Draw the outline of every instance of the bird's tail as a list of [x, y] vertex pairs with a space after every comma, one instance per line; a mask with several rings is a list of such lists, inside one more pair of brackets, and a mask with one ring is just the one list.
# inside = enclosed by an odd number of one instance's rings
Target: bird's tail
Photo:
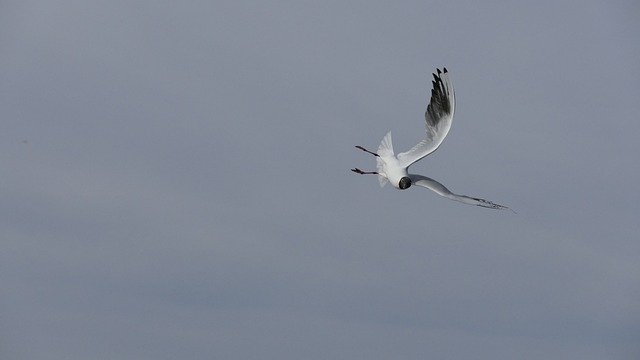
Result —
[[393, 149], [391, 132], [389, 131], [383, 138], [380, 144], [378, 149], [377, 154], [381, 157], [391, 156], [395, 154]]
[[377, 163], [377, 169], [379, 174], [378, 178], [380, 186], [383, 187], [388, 180], [384, 171], [384, 162], [383, 158], [394, 155], [391, 132], [388, 132], [383, 138], [379, 146], [377, 153], [380, 156], [376, 157]]

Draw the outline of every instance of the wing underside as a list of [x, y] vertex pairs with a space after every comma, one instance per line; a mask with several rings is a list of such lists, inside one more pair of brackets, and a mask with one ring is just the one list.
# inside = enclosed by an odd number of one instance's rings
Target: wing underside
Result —
[[455, 110], [455, 95], [452, 82], [448, 72], [445, 67], [442, 72], [437, 68], [437, 74], [433, 74], [431, 97], [425, 113], [426, 133], [426, 138], [406, 152], [398, 154], [398, 158], [401, 162], [403, 166], [408, 166], [423, 158], [434, 151], [439, 147], [450, 130]]
[[440, 195], [449, 199], [461, 202], [465, 204], [500, 210], [512, 210], [506, 206], [495, 203], [484, 199], [471, 197], [464, 195], [455, 194], [449, 190], [443, 185], [437, 181], [425, 176], [412, 174], [410, 176], [413, 185], [424, 187]]

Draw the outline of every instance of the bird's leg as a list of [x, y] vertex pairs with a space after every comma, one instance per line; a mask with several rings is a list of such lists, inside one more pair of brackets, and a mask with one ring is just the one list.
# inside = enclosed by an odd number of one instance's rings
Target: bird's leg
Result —
[[354, 146], [357, 148], [361, 150], [371, 154], [377, 157], [378, 157], [380, 156], [376, 153], [370, 151], [361, 146]]
[[352, 169], [350, 170], [352, 171], [359, 174], [370, 174], [377, 175], [378, 173], [379, 172], [371, 171], [363, 171], [357, 168]]

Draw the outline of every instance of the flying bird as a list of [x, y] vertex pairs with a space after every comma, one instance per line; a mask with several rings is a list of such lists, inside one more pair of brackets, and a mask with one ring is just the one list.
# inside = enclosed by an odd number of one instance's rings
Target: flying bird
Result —
[[441, 144], [450, 130], [455, 110], [455, 96], [452, 82], [448, 70], [444, 67], [442, 72], [437, 68], [437, 74], [433, 74], [431, 97], [425, 113], [426, 127], [426, 138], [420, 142], [408, 151], [394, 155], [391, 132], [386, 133], [376, 152], [370, 151], [361, 146], [355, 146], [359, 149], [375, 156], [377, 163], [377, 171], [363, 171], [357, 168], [351, 169], [355, 173], [377, 175], [381, 187], [389, 182], [396, 188], [402, 190], [407, 189], [413, 185], [427, 188], [444, 197], [467, 204], [493, 209], [510, 210], [508, 207], [483, 199], [453, 193], [437, 181], [422, 175], [408, 173], [408, 167], [435, 151]]

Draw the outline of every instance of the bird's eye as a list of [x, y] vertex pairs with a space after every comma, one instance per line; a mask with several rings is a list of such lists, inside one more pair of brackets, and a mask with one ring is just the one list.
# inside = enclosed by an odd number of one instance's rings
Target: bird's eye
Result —
[[399, 188], [402, 189], [406, 189], [410, 187], [411, 185], [411, 179], [408, 177], [404, 177], [400, 179], [399, 184]]

